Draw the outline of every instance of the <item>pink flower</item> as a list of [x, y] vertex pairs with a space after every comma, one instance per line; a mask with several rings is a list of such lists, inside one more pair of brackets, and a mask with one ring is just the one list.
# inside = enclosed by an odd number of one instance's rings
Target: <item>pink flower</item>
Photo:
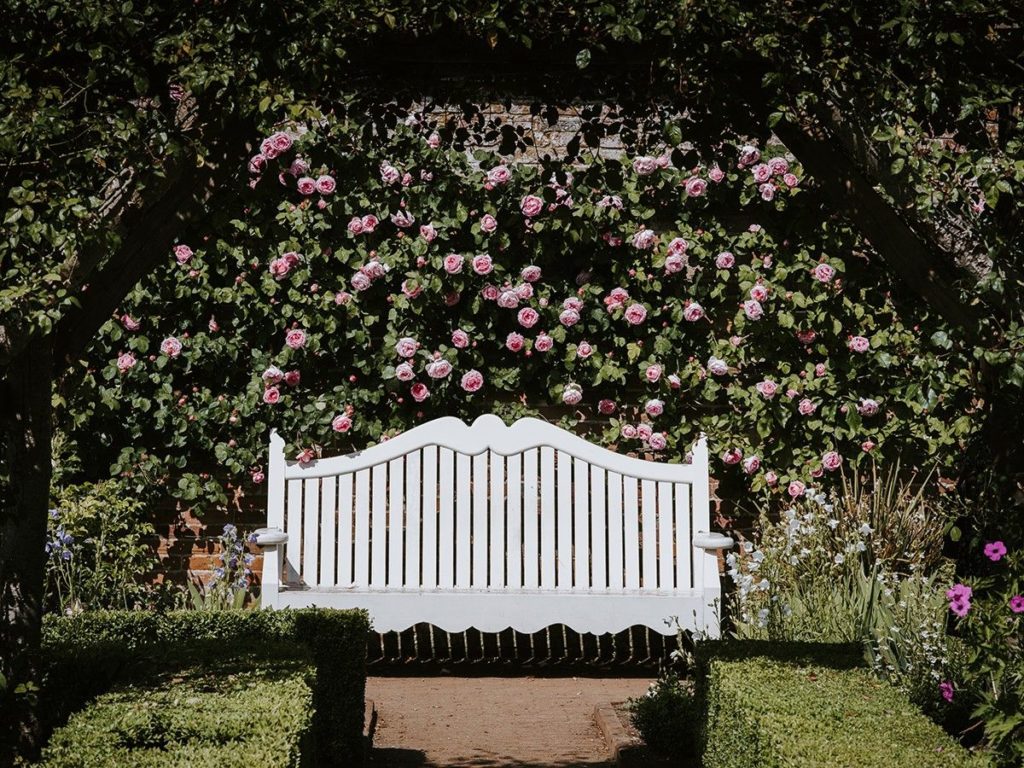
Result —
[[182, 352], [182, 344], [178, 339], [172, 336], [164, 339], [160, 346], [161, 353], [172, 358], [176, 357]]
[[577, 346], [577, 357], [584, 359], [588, 358], [593, 355], [594, 350], [588, 341], [581, 341]]
[[126, 314], [121, 317], [121, 323], [125, 329], [131, 332], [138, 331], [141, 324], [129, 315]]
[[483, 298], [489, 301], [496, 301], [499, 297], [499, 290], [495, 285], [488, 284], [480, 291]]
[[562, 325], [566, 327], [571, 327], [581, 320], [579, 312], [573, 309], [564, 309], [559, 316], [559, 320]]
[[837, 451], [828, 451], [822, 455], [822, 465], [825, 470], [830, 471], [834, 471], [840, 467], [842, 463], [842, 457]]
[[818, 405], [808, 398], [803, 398], [798, 405], [798, 412], [802, 415], [807, 416], [813, 414], [817, 409]]
[[479, 390], [482, 386], [484, 382], [484, 378], [480, 372], [476, 370], [470, 370], [463, 375], [460, 383], [462, 387], [466, 392], [473, 393]]
[[760, 152], [754, 146], [746, 145], [740, 148], [738, 162], [739, 167], [743, 167], [757, 163], [760, 158]]
[[650, 383], [655, 383], [659, 381], [663, 370], [661, 366], [657, 364], [653, 364], [646, 367], [645, 376], [646, 380]]
[[347, 415], [342, 414], [335, 416], [331, 423], [333, 431], [341, 433], [345, 433], [351, 429], [353, 425], [352, 419]]
[[467, 348], [469, 346], [470, 342], [468, 335], [465, 331], [458, 329], [452, 333], [452, 342], [454, 347], [461, 349]]
[[137, 361], [132, 353], [122, 353], [117, 359], [116, 365], [119, 372], [123, 373], [131, 369], [136, 365]]
[[645, 412], [652, 417], [657, 417], [662, 415], [664, 411], [664, 403], [662, 400], [654, 398], [647, 401], [644, 407]]
[[436, 131], [431, 133], [428, 137], [426, 141], [427, 145], [432, 149], [436, 149], [440, 146], [441, 142], [441, 138]]
[[713, 356], [708, 359], [707, 368], [712, 375], [721, 376], [728, 374], [728, 364], [723, 360], [722, 360]]
[[1007, 553], [1007, 549], [1003, 541], [994, 541], [986, 544], [984, 548], [984, 553], [987, 558], [994, 562], [997, 562], [1003, 558]]
[[363, 231], [367, 233], [371, 233], [375, 230], [379, 223], [379, 221], [377, 217], [371, 214], [367, 214], [362, 217], [361, 222]]
[[765, 480], [768, 485], [773, 487], [777, 484], [778, 480], [778, 474], [770, 470], [765, 473]]
[[534, 290], [532, 285], [528, 283], [521, 283], [514, 288], [515, 292], [519, 299], [526, 301], [532, 298], [534, 294]]
[[414, 356], [420, 345], [415, 339], [408, 337], [402, 337], [397, 342], [395, 347], [396, 353], [399, 357], [406, 358], [410, 358]]
[[443, 267], [448, 274], [456, 274], [461, 272], [465, 261], [464, 257], [461, 255], [452, 253], [444, 257], [443, 262]]
[[782, 157], [778, 156], [771, 158], [768, 162], [768, 166], [773, 175], [781, 175], [786, 173], [789, 169], [788, 162]]
[[876, 400], [869, 398], [861, 398], [857, 408], [858, 413], [864, 416], [868, 417], [876, 415], [879, 410], [879, 404]]
[[756, 456], [750, 456], [743, 461], [742, 466], [744, 473], [749, 475], [757, 472], [761, 464], [760, 458]]
[[804, 495], [806, 487], [802, 481], [794, 480], [789, 485], [787, 491], [791, 498], [798, 498]]
[[814, 370], [816, 377], [821, 377], [825, 376], [827, 371], [825, 363], [817, 363]]
[[610, 207], [620, 211], [623, 207], [623, 203], [621, 197], [617, 195], [605, 195], [597, 202], [596, 206], [600, 208], [605, 208]]
[[759, 186], [759, 193], [762, 200], [767, 201], [773, 201], [775, 194], [775, 186], [770, 183], [764, 183]]
[[489, 183], [496, 186], [502, 185], [508, 182], [511, 177], [511, 173], [508, 167], [504, 165], [498, 165], [487, 172], [486, 178]]
[[405, 229], [411, 227], [414, 223], [415, 220], [413, 216], [406, 211], [402, 211], [400, 210], [390, 216], [390, 220], [397, 227]]
[[862, 452], [869, 453], [876, 447], [876, 443], [871, 440], [867, 440], [861, 443]]
[[539, 352], [545, 352], [550, 351], [553, 347], [553, 338], [545, 333], [540, 333], [536, 338], [534, 342], [534, 348]]
[[1010, 608], [1013, 613], [1024, 613], [1024, 596], [1020, 595], [1015, 595], [1010, 599], [1009, 604]]
[[403, 174], [401, 180], [401, 184], [406, 187], [410, 186], [413, 182], [413, 177], [411, 173], [407, 172]]
[[416, 402], [422, 402], [430, 396], [430, 392], [426, 385], [421, 382], [418, 382], [411, 387], [410, 392], [411, 395]]
[[799, 179], [795, 174], [791, 173], [786, 173], [783, 177], [783, 181], [787, 188], [793, 188], [797, 187], [799, 183]]
[[410, 298], [416, 298], [422, 293], [423, 289], [422, 285], [412, 280], [404, 280], [401, 285], [401, 290], [404, 295]]
[[576, 384], [571, 383], [566, 386], [563, 392], [562, 399], [564, 403], [571, 406], [576, 406], [582, 399], [582, 389]]
[[725, 173], [721, 169], [717, 164], [712, 166], [708, 173], [709, 179], [713, 182], [718, 183], [722, 181], [725, 177]]
[[430, 378], [439, 379], [445, 378], [452, 372], [452, 365], [446, 360], [442, 358], [436, 358], [426, 365], [426, 373]]
[[500, 292], [497, 301], [498, 305], [503, 308], [510, 309], [518, 308], [519, 298], [515, 290], [508, 288]]
[[615, 402], [609, 399], [601, 399], [598, 404], [598, 411], [603, 415], [610, 415], [614, 413], [616, 409], [616, 405]]
[[754, 166], [752, 169], [752, 173], [755, 181], [760, 184], [768, 181], [772, 175], [769, 166], [763, 163]]
[[679, 389], [681, 386], [681, 380], [679, 376], [675, 374], [670, 374], [667, 378], [668, 383], [672, 389]]
[[688, 245], [687, 241], [679, 236], [670, 241], [667, 248], [669, 254], [678, 255], [683, 255], [687, 251]]
[[285, 341], [286, 345], [292, 349], [297, 350], [304, 347], [307, 341], [306, 333], [301, 329], [293, 329], [286, 332], [286, 336]]
[[283, 380], [285, 373], [275, 366], [268, 366], [261, 375], [261, 378], [266, 386], [274, 385]]
[[778, 391], [778, 385], [773, 380], [765, 379], [755, 385], [757, 390], [765, 399], [772, 399]]
[[704, 312], [702, 306], [698, 303], [694, 301], [688, 302], [683, 311], [683, 318], [689, 322], [695, 322], [704, 317]]
[[802, 330], [796, 332], [797, 339], [804, 345], [809, 345], [813, 343], [817, 335], [814, 330]]
[[625, 289], [618, 287], [611, 290], [610, 294], [604, 298], [604, 302], [608, 311], [611, 312], [624, 306], [625, 302], [629, 301], [629, 295]]
[[251, 473], [251, 479], [254, 484], [259, 485], [263, 483], [265, 479], [265, 473], [260, 469], [254, 469]]
[[758, 320], [763, 317], [764, 311], [761, 303], [753, 299], [743, 302], [743, 309], [746, 317], [752, 320]]
[[950, 601], [949, 610], [960, 618], [964, 618], [970, 610], [971, 606], [972, 589], [961, 583], [956, 584], [946, 592], [946, 596]]
[[750, 291], [750, 297], [754, 300], [760, 302], [766, 301], [768, 297], [768, 289], [762, 284], [755, 284]]
[[631, 242], [633, 246], [639, 249], [644, 250], [651, 249], [657, 240], [657, 236], [653, 230], [647, 229], [642, 229], [633, 235]]
[[520, 334], [512, 331], [506, 338], [505, 344], [506, 348], [513, 352], [518, 352], [522, 350], [525, 343], [525, 338]]
[[820, 282], [827, 283], [833, 279], [836, 271], [829, 265], [825, 263], [818, 263], [812, 271], [814, 278]]
[[292, 146], [293, 142], [291, 136], [284, 132], [274, 132], [267, 140], [271, 145], [279, 154], [288, 151]]
[[742, 458], [742, 451], [738, 448], [733, 447], [729, 449], [722, 454], [722, 460], [725, 465], [734, 465], [739, 463]]
[[628, 439], [633, 439], [637, 437], [637, 431], [635, 426], [628, 424], [624, 424], [621, 428], [621, 434], [623, 438]]
[[652, 427], [648, 424], [642, 423], [637, 425], [636, 430], [637, 436], [642, 440], [648, 440], [653, 433]]
[[371, 280], [367, 275], [362, 272], [356, 272], [351, 279], [351, 284], [353, 289], [358, 292], [368, 289], [371, 285]]
[[718, 254], [716, 258], [716, 267], [724, 270], [731, 269], [735, 264], [735, 257], [731, 252], [725, 251]]
[[263, 393], [263, 397], [262, 398], [264, 403], [273, 405], [279, 402], [280, 398], [280, 391], [276, 386], [266, 387]]
[[383, 183], [387, 185], [392, 185], [398, 182], [401, 177], [401, 173], [392, 165], [386, 161], [381, 163], [380, 168], [380, 177]]
[[429, 243], [436, 239], [438, 233], [435, 227], [431, 224], [424, 224], [419, 227], [420, 236]]
[[260, 174], [265, 169], [268, 159], [265, 155], [258, 153], [250, 158], [248, 165], [248, 169], [251, 174]]
[[624, 318], [632, 325], [638, 325], [644, 322], [647, 316], [647, 311], [645, 307], [637, 302], [625, 309]]
[[943, 699], [947, 702], [952, 702], [954, 698], [954, 687], [952, 683], [948, 681], [944, 681], [939, 684], [939, 691]]
[[408, 362], [402, 362], [395, 367], [395, 376], [400, 381], [410, 381], [415, 378], [415, 372], [413, 366]]
[[364, 228], [362, 220], [358, 217], [353, 217], [349, 222], [346, 229], [351, 233], [357, 235], [363, 232]]
[[539, 315], [536, 310], [526, 307], [519, 311], [517, 318], [520, 325], [525, 328], [531, 328], [539, 321]]
[[541, 271], [540, 267], [534, 265], [530, 265], [521, 270], [521, 279], [527, 282], [533, 283], [540, 279], [541, 275]]
[[534, 217], [543, 210], [544, 204], [541, 198], [534, 195], [525, 195], [520, 202], [520, 207], [522, 212], [526, 217], [530, 218]]
[[309, 168], [308, 163], [300, 157], [295, 157], [291, 163], [287, 172], [288, 173], [296, 177], [304, 175], [308, 172]]
[[472, 264], [474, 272], [479, 275], [487, 275], [493, 271], [493, 264], [491, 256], [484, 254], [473, 257]]
[[691, 177], [685, 184], [685, 189], [688, 196], [693, 197], [697, 197], [701, 196], [706, 192], [707, 186], [707, 182], [702, 179], [695, 177]]
[[305, 196], [312, 195], [316, 190], [316, 180], [307, 176], [303, 176], [297, 180], [297, 189], [299, 193]]
[[270, 262], [269, 269], [270, 273], [275, 279], [280, 280], [284, 278], [289, 272], [291, 268], [289, 263], [284, 258], [278, 258]]
[[634, 171], [639, 175], [644, 176], [652, 174], [660, 168], [656, 158], [648, 156], [638, 156], [633, 160], [632, 167]]
[[302, 376], [298, 370], [291, 370], [284, 374], [283, 379], [286, 385], [293, 387], [299, 385]]
[[654, 432], [648, 437], [647, 441], [651, 449], [655, 451], [659, 451], [664, 450], [667, 446], [667, 441], [663, 433], [659, 432]]
[[666, 257], [665, 264], [665, 274], [675, 274], [681, 272], [685, 265], [684, 257], [678, 254], [670, 254]]
[[490, 214], [486, 214], [480, 218], [480, 227], [482, 231], [489, 234], [494, 232], [497, 228], [498, 224], [494, 216]]
[[860, 335], [851, 337], [848, 342], [848, 346], [851, 351], [858, 353], [863, 353], [869, 350], [870, 346], [870, 341], [866, 338]]
[[307, 464], [316, 459], [316, 452], [311, 448], [305, 448], [296, 455], [296, 460], [301, 464]]
[[329, 175], [321, 175], [315, 182], [316, 191], [322, 195], [328, 195], [333, 193], [336, 188], [336, 183], [334, 178]]
[[178, 263], [181, 264], [187, 263], [194, 255], [192, 250], [188, 245], [180, 244], [173, 247], [173, 252]]

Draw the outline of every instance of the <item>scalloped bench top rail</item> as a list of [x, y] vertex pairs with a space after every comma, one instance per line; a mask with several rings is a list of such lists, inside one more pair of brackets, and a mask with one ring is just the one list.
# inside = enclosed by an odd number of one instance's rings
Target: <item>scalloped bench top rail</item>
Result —
[[368, 608], [377, 631], [401, 631], [423, 621], [453, 633], [472, 627], [489, 633], [509, 628], [528, 633], [561, 623], [579, 632], [608, 633], [641, 624], [666, 635], [674, 633], [673, 617], [684, 627], [718, 636], [721, 591], [715, 547], [729, 546], [731, 541], [710, 532], [707, 447], [703, 438], [693, 447], [691, 464], [656, 463], [617, 454], [543, 421], [526, 417], [508, 427], [496, 416], [486, 414], [470, 425], [451, 417], [437, 419], [363, 451], [302, 464], [285, 461], [283, 439], [271, 435], [268, 484], [268, 530], [259, 539], [266, 548], [262, 599], [264, 607]]

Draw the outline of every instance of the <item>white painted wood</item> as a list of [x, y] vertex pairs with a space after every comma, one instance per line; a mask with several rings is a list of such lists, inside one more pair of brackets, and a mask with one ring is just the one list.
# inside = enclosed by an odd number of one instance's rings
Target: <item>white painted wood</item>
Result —
[[337, 532], [336, 534], [337, 512], [336, 493], [339, 479], [335, 477], [326, 477], [321, 480], [320, 523], [319, 521], [321, 545], [319, 562], [320, 568], [319, 583], [324, 586], [333, 587], [336, 583], [335, 567]]
[[[266, 551], [263, 605], [270, 607], [310, 605], [367, 607], [378, 631], [403, 629], [427, 621], [449, 631], [515, 629], [528, 632], [561, 622], [580, 632], [612, 632], [640, 624], [669, 635], [665, 619], [677, 615], [684, 626], [717, 635], [719, 630], [715, 603], [721, 597], [716, 554], [694, 545], [710, 527], [707, 446], [703, 438], [694, 446], [691, 464], [657, 464], [616, 454], [536, 419], [522, 419], [508, 428], [495, 416], [482, 416], [470, 426], [451, 418], [439, 419], [360, 452], [304, 464], [284, 460], [283, 440], [272, 433], [268, 478], [268, 526], [285, 529], [286, 544]], [[284, 585], [275, 579], [285, 565]]]

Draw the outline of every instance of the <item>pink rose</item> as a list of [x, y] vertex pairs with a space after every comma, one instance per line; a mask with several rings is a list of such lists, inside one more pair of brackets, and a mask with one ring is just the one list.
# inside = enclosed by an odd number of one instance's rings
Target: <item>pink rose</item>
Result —
[[259, 153], [250, 158], [248, 165], [248, 169], [251, 174], [260, 174], [266, 167], [268, 158], [264, 155]]
[[415, 220], [413, 216], [406, 211], [398, 211], [390, 216], [390, 220], [397, 227], [405, 229], [411, 227], [414, 223]]
[[791, 173], [786, 173], [783, 177], [783, 181], [785, 185], [789, 188], [794, 188], [798, 186], [799, 182], [798, 178], [795, 174]]
[[296, 456], [296, 461], [302, 464], [308, 464], [316, 459], [316, 452], [311, 448], [307, 448], [300, 451]]
[[448, 274], [456, 274], [461, 272], [465, 261], [464, 256], [457, 254], [449, 254], [443, 258], [443, 267]]
[[870, 440], [863, 441], [861, 444], [862, 451], [868, 453], [872, 451], [876, 447], [876, 443]]
[[644, 407], [645, 412], [652, 417], [657, 417], [662, 415], [664, 411], [664, 403], [662, 400], [654, 398], [647, 401]]
[[733, 447], [729, 449], [722, 454], [722, 460], [725, 465], [734, 465], [739, 463], [742, 458], [742, 451], [738, 448]]
[[479, 275], [487, 275], [493, 271], [493, 263], [491, 257], [486, 254], [474, 256], [472, 262], [472, 266], [475, 273]]
[[194, 255], [192, 250], [188, 245], [180, 244], [173, 247], [173, 252], [178, 263], [181, 264], [187, 263]]
[[452, 291], [445, 294], [444, 299], [446, 306], [450, 307], [456, 305], [460, 301], [461, 297], [460, 292], [456, 291]]
[[289, 272], [291, 268], [288, 262], [282, 258], [272, 260], [269, 266], [270, 273], [275, 279], [280, 280], [284, 278]]
[[656, 383], [660, 378], [662, 374], [662, 367], [657, 364], [653, 364], [646, 367], [645, 376], [646, 380], [650, 383]]
[[649, 175], [655, 172], [660, 168], [656, 158], [648, 156], [638, 156], [633, 161], [632, 166], [634, 171], [639, 175], [644, 176]]
[[750, 291], [750, 297], [754, 300], [760, 302], [766, 301], [768, 297], [768, 290], [763, 284], [755, 284]]
[[670, 388], [675, 389], [680, 389], [682, 381], [679, 376], [675, 374], [670, 374], [667, 378]]
[[842, 457], [835, 451], [828, 451], [822, 455], [822, 464], [823, 468], [829, 471], [834, 471], [839, 468], [842, 463]]
[[775, 195], [775, 188], [773, 184], [769, 183], [764, 183], [759, 186], [759, 193], [762, 200], [767, 201], [772, 201]]
[[127, 330], [131, 332], [138, 331], [141, 324], [129, 315], [126, 314], [121, 317], [122, 326]]
[[628, 439], [633, 439], [637, 437], [637, 431], [635, 426], [628, 424], [624, 424], [621, 428], [621, 434], [623, 438]]
[[460, 383], [462, 388], [467, 392], [472, 393], [478, 391], [482, 386], [484, 382], [484, 378], [480, 372], [476, 370], [470, 370], [463, 375]]
[[755, 182], [761, 184], [769, 181], [772, 174], [768, 165], [762, 163], [754, 166], [752, 172]]
[[499, 294], [497, 302], [500, 307], [507, 309], [513, 309], [519, 306], [519, 298], [515, 290], [510, 289], [506, 289]]
[[713, 356], [708, 359], [707, 368], [712, 375], [721, 376], [728, 374], [728, 364], [723, 360], [722, 360]]
[[798, 412], [802, 415], [807, 416], [813, 414], [817, 409], [817, 404], [807, 398], [803, 398], [798, 405]]
[[426, 242], [431, 243], [437, 236], [437, 229], [431, 224], [424, 224], [426, 225], [421, 225], [419, 229], [420, 235]]
[[301, 329], [293, 329], [286, 332], [285, 344], [292, 349], [297, 350], [304, 347], [307, 340], [306, 333]]
[[525, 338], [520, 334], [512, 331], [506, 338], [505, 344], [506, 348], [513, 352], [518, 352], [522, 350], [525, 344]]
[[803, 345], [811, 345], [815, 340], [817, 335], [814, 330], [801, 330], [796, 333], [797, 338]]
[[868, 351], [870, 347], [870, 341], [866, 338], [860, 335], [851, 337], [848, 343], [848, 346], [851, 351], [858, 353], [863, 353]]
[[534, 195], [527, 195], [522, 198], [520, 205], [521, 210], [524, 216], [530, 218], [534, 217], [543, 210], [543, 199]]
[[316, 190], [316, 180], [307, 176], [303, 176], [297, 180], [297, 189], [299, 193], [305, 196], [312, 195]]
[[259, 469], [256, 469], [251, 472], [251, 479], [254, 485], [258, 485], [262, 484], [265, 479], [265, 475], [263, 471]]
[[644, 322], [647, 316], [647, 311], [645, 307], [637, 302], [627, 307], [624, 314], [625, 319], [632, 325], [638, 325]]
[[750, 456], [742, 462], [743, 472], [749, 475], [755, 473], [760, 468], [761, 462], [758, 456]]
[[823, 363], [817, 363], [814, 370], [816, 377], [821, 377], [825, 376], [826, 372], [826, 365]]
[[343, 414], [335, 416], [331, 423], [333, 431], [341, 433], [345, 433], [351, 429], [353, 425], [352, 419], [348, 415]]
[[637, 437], [643, 440], [648, 440], [653, 433], [653, 431], [650, 425], [645, 423], [641, 423], [636, 426]]
[[876, 400], [869, 398], [861, 398], [857, 408], [858, 413], [864, 416], [868, 417], [876, 415], [879, 410], [879, 404]]
[[629, 299], [629, 294], [625, 289], [617, 287], [613, 289], [604, 300], [606, 307], [609, 312], [622, 308]]
[[766, 399], [773, 399], [779, 387], [775, 382], [769, 379], [765, 379], [755, 385], [758, 392]]
[[704, 317], [704, 311], [700, 304], [694, 301], [692, 301], [687, 303], [683, 311], [683, 316], [686, 321], [691, 322], [695, 322]]
[[279, 402], [280, 398], [280, 390], [275, 386], [271, 386], [264, 390], [262, 399], [265, 404], [275, 404]]
[[764, 313], [762, 305], [757, 300], [751, 299], [743, 303], [743, 309], [746, 317], [752, 320], [758, 320], [762, 318]]
[[652, 433], [647, 440], [648, 444], [652, 450], [657, 451], [664, 450], [667, 446], [667, 441], [663, 433], [659, 432], [652, 432]]
[[285, 373], [275, 366], [268, 366], [261, 375], [261, 379], [264, 381], [265, 385], [273, 385], [278, 383], [283, 380]]
[[754, 147], [750, 145], [746, 145], [740, 148], [738, 163], [739, 167], [743, 167], [757, 163], [760, 158], [760, 152]]
[[610, 415], [614, 413], [616, 409], [616, 405], [615, 402], [609, 399], [601, 399], [598, 404], [598, 411], [603, 415]]
[[164, 339], [160, 346], [161, 353], [172, 358], [176, 357], [182, 352], [182, 344], [178, 339], [172, 336]]
[[789, 485], [787, 490], [789, 495], [794, 499], [803, 496], [806, 489], [806, 487], [804, 483], [798, 480], [794, 480]]
[[371, 285], [371, 280], [367, 275], [362, 272], [356, 272], [351, 279], [351, 284], [354, 290], [358, 292], [368, 289]]
[[399, 181], [401, 177], [401, 173], [392, 165], [386, 161], [381, 163], [380, 168], [380, 177], [383, 183], [387, 185], [392, 185]]
[[410, 381], [415, 378], [415, 372], [413, 366], [408, 362], [402, 362], [395, 366], [395, 376], [400, 381]]
[[291, 370], [284, 374], [283, 379], [286, 385], [293, 387], [299, 385], [302, 376], [298, 370]]
[[831, 281], [835, 274], [835, 270], [829, 265], [825, 263], [819, 263], [812, 271], [814, 278], [820, 282], [827, 283]]
[[490, 301], [496, 301], [499, 296], [499, 289], [495, 286], [490, 284], [486, 284], [481, 291], [481, 294], [484, 299]]
[[539, 321], [539, 313], [535, 310], [527, 306], [519, 311], [517, 318], [520, 325], [525, 328], [531, 328]]
[[470, 342], [468, 335], [465, 331], [458, 329], [453, 332], [452, 337], [452, 342], [454, 347], [461, 349], [467, 348], [469, 346]]
[[442, 358], [436, 358], [426, 365], [426, 373], [430, 378], [439, 379], [445, 378], [452, 372], [452, 365], [446, 360]]
[[422, 402], [430, 396], [430, 392], [426, 385], [421, 382], [418, 382], [411, 387], [410, 392], [411, 395], [416, 402]]
[[642, 229], [633, 236], [631, 241], [633, 246], [639, 249], [644, 250], [651, 249], [657, 240], [657, 236], [653, 230], [647, 229]]
[[534, 348], [539, 352], [545, 352], [550, 351], [553, 347], [553, 338], [547, 334], [541, 333], [536, 338], [534, 342]]
[[411, 280], [404, 280], [401, 285], [401, 290], [404, 295], [410, 298], [416, 298], [423, 292], [423, 286]]
[[273, 147], [279, 154], [288, 151], [292, 146], [293, 142], [291, 136], [284, 132], [276, 132], [267, 139]]
[[579, 312], [583, 310], [583, 301], [577, 297], [570, 296], [564, 300], [562, 304], [563, 308]]
[[577, 346], [577, 357], [584, 359], [588, 358], [593, 355], [594, 350], [588, 341], [581, 341]]
[[577, 405], [582, 399], [582, 390], [577, 384], [568, 384], [563, 392], [562, 398], [564, 403], [571, 406]]
[[131, 369], [136, 365], [137, 361], [132, 353], [122, 353], [117, 359], [116, 365], [119, 372], [123, 373]]
[[399, 357], [406, 358], [410, 358], [414, 356], [420, 345], [415, 339], [408, 337], [402, 337], [397, 342], [395, 347], [396, 353]]
[[732, 253], [727, 251], [725, 252], [721, 252], [716, 258], [716, 267], [720, 269], [731, 269], [735, 264], [735, 258]]
[[289, 167], [287, 173], [297, 177], [307, 174], [309, 169], [308, 163], [300, 157], [295, 157]]
[[502, 185], [510, 181], [511, 173], [507, 166], [503, 165], [498, 165], [487, 172], [486, 178], [489, 183], [496, 186]]
[[480, 220], [480, 227], [482, 231], [489, 234], [494, 232], [498, 227], [497, 221], [493, 215], [489, 214], [485, 214]]
[[711, 180], [716, 183], [720, 182], [725, 178], [725, 174], [716, 163], [709, 171], [708, 175]]
[[534, 265], [530, 265], [521, 270], [521, 279], [527, 282], [532, 283], [540, 279], [541, 275], [541, 271], [540, 267]]
[[782, 157], [773, 157], [768, 162], [768, 167], [773, 175], [784, 175], [789, 169], [788, 162]]
[[368, 214], [363, 216], [361, 220], [363, 231], [367, 233], [371, 233], [375, 230], [379, 223], [379, 221], [377, 217], [371, 214]]
[[346, 229], [351, 233], [357, 235], [364, 231], [362, 220], [358, 217], [353, 217], [349, 222]]
[[768, 485], [773, 487], [777, 484], [778, 480], [778, 474], [770, 470], [765, 473], [765, 480]]
[[566, 327], [571, 327], [580, 321], [580, 316], [579, 312], [573, 309], [566, 309], [561, 312], [559, 316], [559, 320], [562, 325]]
[[531, 299], [535, 293], [532, 285], [528, 283], [523, 283], [516, 286], [514, 290], [518, 298], [525, 301]]
[[321, 175], [315, 182], [316, 191], [323, 195], [328, 195], [333, 193], [336, 188], [336, 183], [334, 178], [329, 175]]
[[691, 177], [685, 184], [685, 189], [688, 196], [693, 197], [697, 197], [701, 196], [706, 192], [707, 184], [704, 180], [696, 177]]
[[427, 145], [432, 149], [436, 149], [440, 146], [441, 142], [441, 137], [436, 131], [431, 133], [428, 137], [426, 141]]
[[678, 254], [670, 254], [666, 257], [665, 264], [665, 270], [666, 274], [675, 274], [681, 272], [686, 264], [683, 256]]

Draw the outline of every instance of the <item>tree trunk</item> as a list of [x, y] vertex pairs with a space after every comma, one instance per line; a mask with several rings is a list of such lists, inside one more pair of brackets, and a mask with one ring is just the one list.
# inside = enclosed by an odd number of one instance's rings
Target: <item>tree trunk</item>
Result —
[[[18, 685], [35, 679], [40, 639], [45, 567], [45, 548], [51, 476], [51, 402], [53, 383], [53, 351], [51, 338], [44, 338], [24, 350], [19, 360], [7, 370], [7, 378], [0, 383], [0, 428], [4, 453], [0, 480], [3, 506], [0, 521], [0, 655], [0, 669], [7, 683], [0, 687], [0, 743], [22, 748], [35, 744], [38, 731], [28, 695], [14, 691]], [[7, 757], [0, 747], [0, 764]]]

